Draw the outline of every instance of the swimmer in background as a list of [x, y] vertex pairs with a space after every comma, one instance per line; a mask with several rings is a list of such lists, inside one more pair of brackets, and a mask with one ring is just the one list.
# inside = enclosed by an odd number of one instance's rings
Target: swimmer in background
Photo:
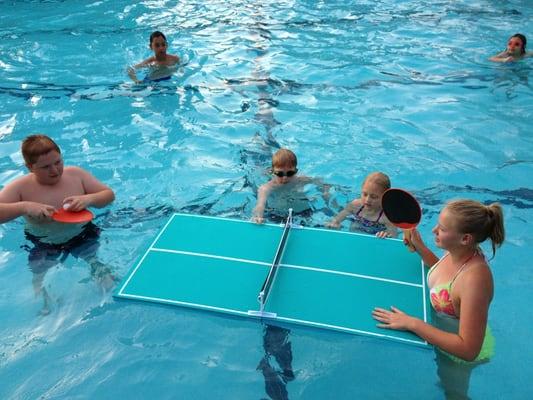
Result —
[[[155, 82], [170, 79], [173, 72], [175, 72], [175, 66], [180, 62], [180, 58], [175, 55], [167, 54], [168, 43], [164, 34], [159, 31], [155, 31], [150, 36], [150, 42], [149, 46], [155, 55], [133, 66], [128, 68], [128, 75], [137, 84], [144, 82], [155, 81]], [[136, 69], [140, 69], [142, 68], [150, 68], [149, 72], [143, 80], [139, 80], [136, 75]]]
[[25, 246], [29, 251], [29, 267], [33, 274], [33, 284], [36, 297], [42, 293], [44, 300], [43, 315], [49, 312], [49, 297], [43, 285], [44, 276], [49, 269], [65, 259], [70, 254], [85, 260], [91, 265], [91, 275], [106, 289], [110, 288], [114, 280], [108, 268], [98, 261], [95, 256], [98, 243], [99, 230], [93, 223], [75, 224], [67, 224], [56, 222], [52, 219], [53, 212], [64, 207], [70, 211], [80, 211], [90, 207], [102, 208], [115, 200], [114, 192], [86, 171], [74, 166], [64, 167], [59, 146], [50, 138], [44, 135], [31, 135], [24, 139], [21, 149], [24, 160], [29, 173], [11, 182], [0, 190], [0, 224], [22, 216], [26, 219], [26, 237], [33, 243], [34, 247]]
[[327, 199], [329, 192], [329, 185], [323, 183], [321, 179], [298, 175], [297, 161], [297, 157], [291, 150], [285, 149], [279, 149], [272, 157], [272, 179], [259, 187], [257, 202], [252, 215], [252, 221], [259, 223], [264, 223], [265, 208], [275, 214], [285, 214], [289, 208], [293, 208], [293, 213], [303, 215], [310, 214], [311, 210], [308, 199], [304, 192], [304, 186], [308, 184], [314, 184], [323, 189], [323, 197]]
[[371, 234], [383, 238], [397, 236], [397, 230], [384, 214], [381, 203], [382, 197], [385, 191], [391, 187], [390, 178], [382, 172], [373, 172], [366, 177], [361, 188], [361, 197], [356, 199], [351, 202], [334, 218], [330, 222], [326, 224], [327, 227], [336, 229], [340, 228], [342, 221], [349, 217], [352, 221], [350, 230]]
[[489, 59], [490, 61], [499, 62], [511, 62], [520, 60], [527, 57], [531, 57], [532, 53], [526, 51], [527, 38], [523, 34], [517, 33], [509, 38], [506, 50], [494, 56]]

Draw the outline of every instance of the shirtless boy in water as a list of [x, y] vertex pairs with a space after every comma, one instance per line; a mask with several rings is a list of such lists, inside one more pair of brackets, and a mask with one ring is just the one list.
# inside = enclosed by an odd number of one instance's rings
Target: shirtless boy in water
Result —
[[264, 223], [266, 209], [270, 217], [286, 217], [286, 213], [289, 208], [292, 208], [295, 214], [305, 215], [313, 213], [308, 199], [304, 191], [304, 186], [308, 184], [313, 184], [322, 189], [324, 198], [328, 198], [330, 185], [323, 183], [321, 179], [301, 175], [297, 175], [298, 171], [297, 164], [297, 157], [291, 150], [285, 149], [279, 149], [272, 157], [272, 177], [270, 181], [260, 186], [258, 190], [258, 196], [251, 220], [257, 223]]
[[107, 267], [103, 269], [101, 264], [95, 257], [98, 241], [99, 230], [93, 223], [79, 224], [62, 224], [52, 220], [53, 213], [60, 208], [66, 208], [70, 211], [81, 211], [91, 206], [99, 208], [107, 205], [115, 199], [114, 192], [86, 171], [78, 167], [64, 167], [60, 149], [52, 139], [44, 135], [31, 135], [24, 140], [21, 149], [24, 160], [29, 173], [11, 182], [0, 190], [0, 224], [22, 216], [26, 219], [26, 236], [34, 245], [29, 254], [29, 265], [34, 275], [33, 282], [36, 295], [42, 292], [45, 302], [44, 313], [48, 308], [48, 296], [41, 283], [47, 270], [60, 262], [60, 256], [71, 254], [75, 257], [80, 257], [90, 263], [92, 274], [106, 287], [113, 283]]
[[133, 66], [128, 68], [128, 76], [136, 83], [141, 83], [142, 81], [137, 78], [135, 70], [142, 68], [151, 67], [153, 69], [149, 74], [145, 81], [159, 81], [169, 79], [174, 70], [168, 68], [180, 63], [180, 58], [175, 55], [167, 54], [168, 43], [165, 36], [162, 32], [156, 31], [150, 35], [150, 42], [149, 46], [155, 55]]
[[103, 207], [114, 200], [114, 194], [112, 190], [103, 184], [86, 171], [78, 167], [64, 167], [60, 149], [54, 141], [45, 135], [34, 135], [26, 137], [22, 145], [22, 152], [26, 166], [30, 173], [6, 185], [0, 192], [0, 202], [3, 206], [0, 216], [0, 224], [23, 215], [32, 223], [50, 223], [52, 214], [57, 210], [65, 206], [71, 211], [80, 211], [90, 206]]

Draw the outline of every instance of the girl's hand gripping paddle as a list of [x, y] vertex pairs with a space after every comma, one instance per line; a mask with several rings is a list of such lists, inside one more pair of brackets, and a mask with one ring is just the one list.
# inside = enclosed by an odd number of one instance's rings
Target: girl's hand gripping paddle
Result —
[[410, 240], [411, 230], [417, 226], [421, 219], [422, 212], [418, 201], [408, 192], [401, 189], [393, 188], [386, 190], [382, 197], [382, 208], [385, 215], [393, 225], [404, 230], [404, 242], [411, 251], [416, 251]]

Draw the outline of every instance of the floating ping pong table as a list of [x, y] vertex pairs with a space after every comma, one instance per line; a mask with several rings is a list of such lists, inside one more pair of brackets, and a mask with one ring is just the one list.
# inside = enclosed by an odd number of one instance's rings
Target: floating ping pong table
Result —
[[141, 258], [125, 277], [115, 293], [116, 297], [189, 307], [255, 318], [262, 318], [390, 339], [426, 346], [426, 342], [410, 332], [379, 329], [370, 314], [375, 306], [387, 308], [393, 305], [406, 312], [427, 322], [427, 305], [424, 267], [417, 253], [409, 253], [401, 241], [394, 239], [380, 239], [372, 236], [340, 231], [293, 226], [290, 218], [285, 225], [257, 224], [248, 221], [186, 214], [174, 214], [167, 223]]

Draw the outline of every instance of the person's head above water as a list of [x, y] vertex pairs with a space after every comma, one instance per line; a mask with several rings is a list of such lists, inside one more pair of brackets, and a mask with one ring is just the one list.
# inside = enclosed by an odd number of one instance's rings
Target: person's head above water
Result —
[[286, 149], [279, 149], [272, 157], [272, 174], [275, 175], [276, 180], [280, 183], [287, 183], [297, 172], [297, 158], [294, 152], [290, 150]]
[[27, 136], [22, 143], [21, 150], [26, 166], [40, 184], [45, 185], [55, 185], [60, 181], [63, 174], [63, 162], [59, 146], [49, 137], [41, 134]]
[[[501, 207], [498, 203], [493, 203], [489, 205], [485, 205], [477, 201], [460, 199], [462, 200], [449, 201], [441, 213], [440, 219], [447, 219], [448, 223], [444, 223], [449, 232], [456, 233], [456, 237], [460, 239], [461, 245], [476, 247], [487, 239], [491, 239], [493, 255], [498, 247], [503, 243], [505, 236], [505, 232], [503, 220], [503, 211]], [[439, 232], [438, 225], [433, 232]]]
[[507, 46], [507, 51], [509, 54], [524, 55], [526, 52], [526, 48], [527, 40], [525, 36], [525, 35], [518, 33], [509, 38]]
[[44, 155], [52, 151], [54, 151], [61, 155], [60, 147], [49, 137], [45, 135], [39, 134], [27, 136], [23, 141], [21, 147], [21, 152], [23, 156], [26, 166], [29, 168], [36, 163], [40, 156]]
[[166, 43], [167, 41], [166, 37], [163, 33], [159, 31], [155, 31], [150, 35], [149, 39], [150, 43], [150, 47], [151, 47], [154, 41], [154, 39], [158, 38], [162, 38]]
[[391, 186], [390, 178], [385, 174], [381, 172], [373, 172], [366, 176], [366, 177], [364, 181], [363, 182], [363, 186], [368, 183], [373, 183], [380, 187], [381, 188], [383, 192], [390, 188]]
[[361, 189], [361, 201], [364, 206], [369, 209], [374, 210], [381, 210], [381, 200], [383, 195], [385, 191], [391, 187], [390, 178], [385, 174], [381, 172], [373, 172], [368, 175], [363, 182]]
[[156, 57], [166, 56], [167, 46], [168, 48], [168, 43], [165, 36], [162, 32], [158, 31], [154, 31], [150, 36], [150, 49], [153, 50]]
[[272, 157], [272, 168], [279, 167], [285, 167], [283, 166], [296, 167], [297, 165], [297, 158], [294, 152], [288, 149], [283, 148], [277, 151]]

